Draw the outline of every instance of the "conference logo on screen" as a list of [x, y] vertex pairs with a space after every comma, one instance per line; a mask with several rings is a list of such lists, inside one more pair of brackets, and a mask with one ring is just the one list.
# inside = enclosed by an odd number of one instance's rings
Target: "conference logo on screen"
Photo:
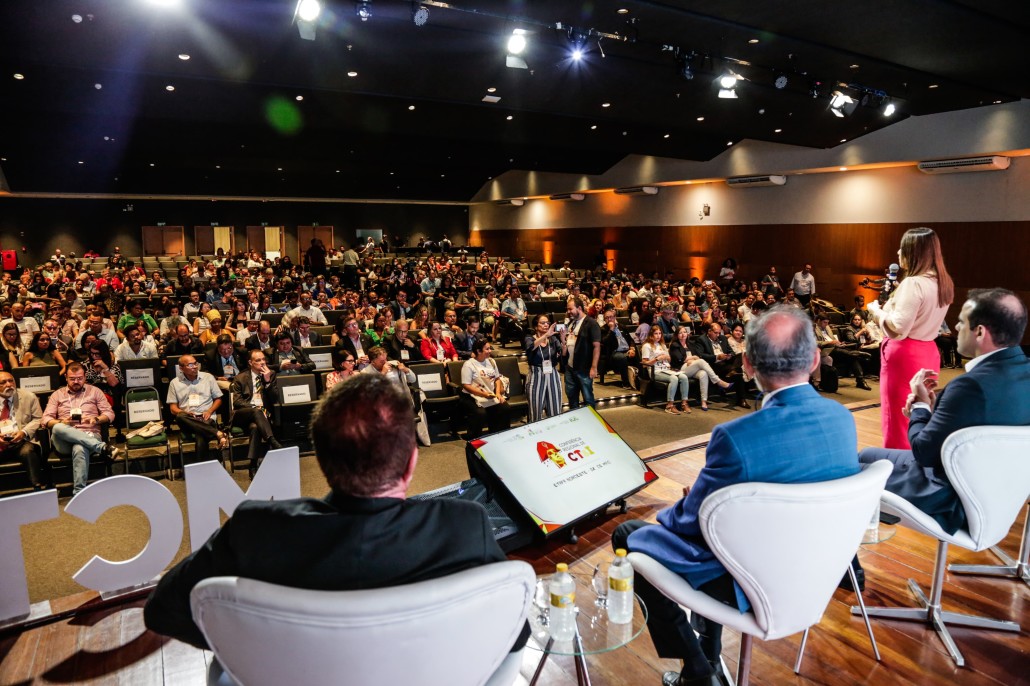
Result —
[[578, 463], [593, 455], [594, 451], [581, 439], [575, 438], [557, 446], [546, 441], [539, 441], [536, 446], [539, 462], [549, 468], [564, 469], [569, 462]]

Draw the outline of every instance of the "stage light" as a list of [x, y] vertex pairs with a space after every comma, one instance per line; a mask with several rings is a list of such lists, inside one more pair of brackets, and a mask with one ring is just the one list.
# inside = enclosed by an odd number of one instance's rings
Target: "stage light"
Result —
[[730, 73], [724, 75], [719, 78], [720, 89], [718, 95], [719, 99], [735, 99], [738, 97], [735, 89], [738, 78], [735, 74]]
[[885, 106], [883, 110], [883, 116], [890, 117], [894, 115], [896, 111], [896, 106], [892, 102], [888, 102]]
[[301, 20], [310, 22], [316, 20], [320, 14], [322, 9], [321, 3], [317, 0], [300, 0], [297, 9], [297, 15]]
[[428, 22], [429, 14], [429, 10], [425, 5], [412, 3], [412, 19], [414, 24], [419, 27], [423, 26]]
[[372, 17], [371, 0], [361, 0], [356, 3], [356, 13], [362, 22], [368, 21]]
[[519, 29], [515, 29], [512, 36], [508, 39], [507, 47], [508, 53], [512, 55], [519, 55], [525, 50], [527, 43], [523, 30]]
[[839, 118], [843, 118], [847, 115], [851, 114], [857, 106], [857, 104], [854, 99], [838, 90], [832, 92], [830, 100], [830, 110], [833, 115]]
[[582, 59], [586, 51], [586, 48], [588, 35], [582, 31], [572, 28], [568, 28], [568, 37], [571, 43], [570, 56], [574, 61], [578, 61]]

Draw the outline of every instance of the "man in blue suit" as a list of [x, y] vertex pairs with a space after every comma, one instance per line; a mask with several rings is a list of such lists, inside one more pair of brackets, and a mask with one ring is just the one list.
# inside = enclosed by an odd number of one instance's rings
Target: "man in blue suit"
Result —
[[[761, 410], [716, 427], [711, 435], [705, 465], [694, 484], [675, 505], [659, 513], [656, 526], [637, 521], [622, 523], [613, 534], [613, 545], [648, 554], [685, 578], [693, 587], [745, 612], [749, 606], [746, 597], [711, 551], [701, 533], [698, 518], [700, 504], [710, 494], [729, 485], [745, 482], [808, 483], [844, 478], [858, 472], [856, 427], [849, 411], [836, 402], [821, 397], [807, 380], [821, 360], [809, 317], [795, 308], [778, 306], [748, 322], [744, 369], [767, 394]], [[721, 626], [694, 614], [689, 624], [682, 608], [637, 576], [636, 589], [648, 608], [648, 627], [660, 657], [684, 660], [682, 673], [668, 672], [662, 683], [681, 685], [718, 683]], [[691, 624], [703, 635], [700, 644], [695, 636]]]
[[966, 527], [965, 512], [943, 469], [940, 452], [945, 439], [954, 432], [967, 427], [989, 425], [1017, 426], [1030, 425], [1030, 362], [1019, 346], [1027, 326], [1027, 308], [1013, 292], [1002, 289], [971, 290], [961, 310], [957, 327], [957, 348], [962, 357], [972, 358], [966, 365], [967, 373], [952, 380], [940, 394], [935, 396], [937, 373], [927, 369], [920, 370], [911, 381], [911, 392], [905, 411], [909, 418], [909, 438], [911, 450], [872, 448], [863, 450], [858, 458], [864, 463], [888, 458], [896, 466], [886, 485], [887, 490], [904, 498], [933, 518], [950, 534]]

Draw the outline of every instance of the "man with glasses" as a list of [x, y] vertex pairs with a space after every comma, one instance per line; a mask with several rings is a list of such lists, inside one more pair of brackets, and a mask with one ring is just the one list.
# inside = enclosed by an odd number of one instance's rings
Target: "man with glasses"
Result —
[[307, 317], [310, 322], [323, 326], [327, 325], [327, 320], [321, 310], [312, 305], [312, 297], [310, 293], [305, 292], [300, 294], [299, 299], [299, 305], [290, 310], [284, 315], [282, 323], [284, 328], [289, 328], [293, 319], [300, 317]]
[[179, 373], [169, 385], [166, 401], [175, 420], [181, 428], [196, 435], [196, 461], [203, 462], [209, 460], [209, 441], [215, 439], [219, 441], [219, 450], [228, 447], [228, 438], [218, 429], [215, 414], [221, 405], [222, 392], [211, 374], [199, 370], [199, 366], [195, 357], [187, 354], [179, 358]]
[[0, 329], [4, 325], [11, 322], [15, 323], [18, 329], [22, 342], [24, 348], [28, 349], [35, 334], [40, 331], [40, 326], [34, 317], [25, 317], [25, 305], [20, 302], [14, 302], [11, 306], [11, 318], [0, 321]]
[[288, 375], [309, 374], [314, 371], [315, 365], [302, 349], [294, 347], [291, 335], [284, 331], [275, 336], [276, 350], [272, 355], [271, 366], [279, 375]]
[[24, 465], [34, 490], [41, 490], [52, 485], [48, 464], [42, 457], [41, 446], [36, 438], [36, 434], [41, 424], [42, 412], [37, 396], [30, 391], [16, 388], [15, 379], [9, 372], [0, 371], [0, 460], [7, 462], [16, 460]]
[[118, 338], [113, 329], [104, 328], [104, 321], [102, 316], [99, 312], [93, 311], [88, 317], [86, 325], [76, 340], [75, 350], [82, 350], [82, 339], [90, 332], [106, 343], [111, 350], [115, 350], [120, 343]]
[[143, 331], [138, 326], [129, 328], [125, 332], [125, 340], [120, 343], [114, 351], [115, 359], [118, 361], [144, 359], [155, 359], [159, 356], [156, 344], [151, 341], [143, 341]]
[[405, 362], [422, 359], [420, 348], [409, 335], [410, 322], [403, 319], [395, 322], [394, 327], [394, 334], [385, 339], [382, 346], [386, 351], [390, 360]]
[[119, 459], [122, 452], [106, 441], [107, 428], [114, 419], [115, 414], [105, 395], [98, 387], [85, 384], [86, 373], [82, 365], [74, 362], [67, 366], [65, 378], [68, 385], [52, 393], [42, 419], [43, 425], [50, 430], [52, 443], [59, 454], [72, 457], [73, 484], [73, 496], [86, 487], [88, 480], [89, 456], [100, 455], [111, 461]]
[[297, 326], [296, 331], [292, 333], [294, 346], [300, 348], [307, 348], [322, 345], [322, 338], [320, 333], [311, 331], [312, 327], [311, 321], [304, 317], [300, 317], [296, 320]]
[[54, 319], [46, 319], [43, 324], [43, 331], [50, 335], [51, 339], [55, 345], [55, 350], [63, 355], [67, 355], [69, 348], [67, 342], [62, 335], [59, 323]]
[[353, 316], [347, 316], [344, 325], [344, 336], [337, 341], [336, 348], [341, 353], [349, 353], [357, 360], [357, 371], [361, 371], [368, 366], [370, 359], [368, 352], [374, 344], [370, 336], [362, 332], [359, 321]]
[[247, 370], [239, 374], [233, 379], [230, 389], [233, 407], [232, 424], [249, 432], [248, 458], [249, 462], [248, 470], [252, 479], [262, 457], [269, 449], [278, 449], [283, 447], [276, 438], [269, 417], [276, 398], [277, 384], [275, 371], [268, 366], [264, 352], [260, 350], [250, 350]]

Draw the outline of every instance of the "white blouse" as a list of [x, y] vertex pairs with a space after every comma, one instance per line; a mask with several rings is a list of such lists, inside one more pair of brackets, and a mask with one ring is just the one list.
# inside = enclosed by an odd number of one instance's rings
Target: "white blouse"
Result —
[[898, 340], [909, 338], [924, 341], [932, 341], [936, 338], [949, 306], [938, 306], [938, 284], [935, 278], [921, 275], [908, 277], [902, 280], [890, 299], [880, 310], [871, 310], [874, 320], [888, 338]]

